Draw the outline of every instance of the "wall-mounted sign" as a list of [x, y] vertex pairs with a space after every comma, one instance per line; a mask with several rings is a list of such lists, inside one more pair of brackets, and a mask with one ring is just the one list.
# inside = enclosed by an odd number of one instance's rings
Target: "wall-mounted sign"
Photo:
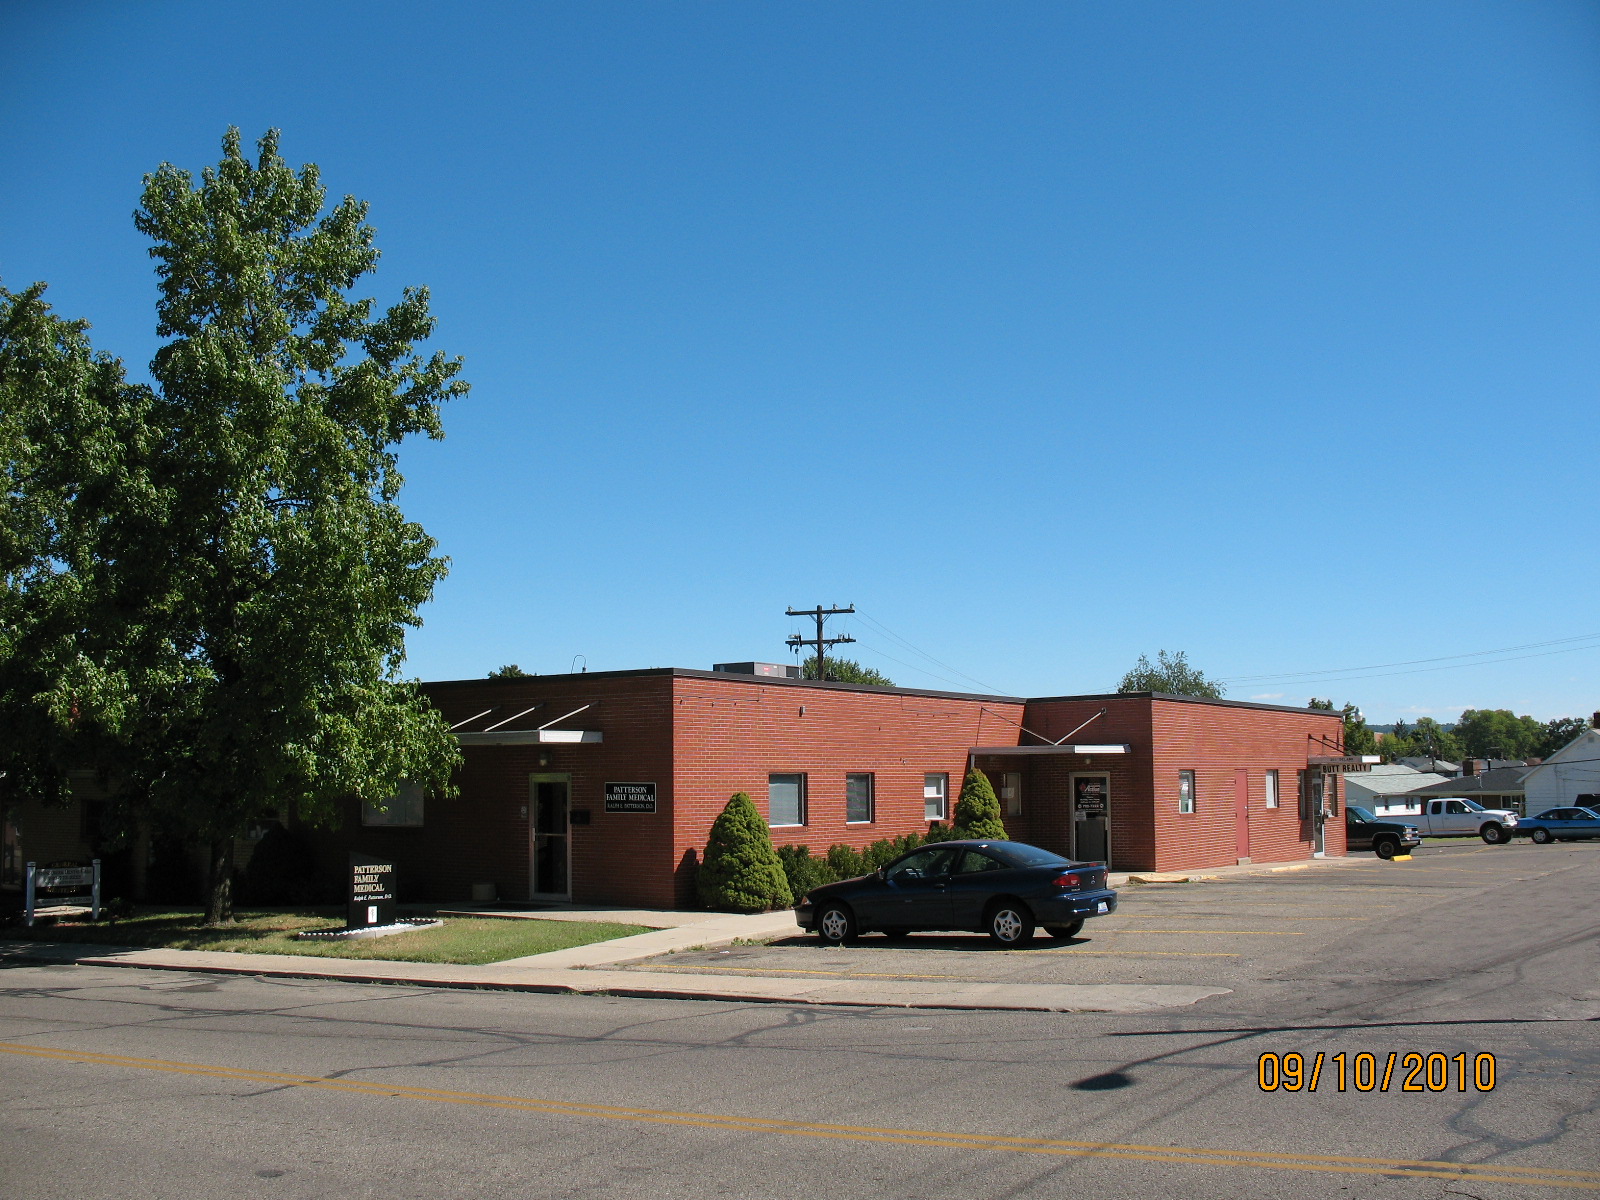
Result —
[[605, 783], [604, 810], [608, 813], [653, 813], [657, 812], [656, 783]]
[[395, 868], [391, 861], [352, 852], [349, 856], [350, 886], [347, 927], [353, 929], [395, 924]]
[[1073, 782], [1073, 798], [1075, 814], [1079, 817], [1103, 817], [1107, 810], [1107, 780], [1103, 777], [1076, 777]]

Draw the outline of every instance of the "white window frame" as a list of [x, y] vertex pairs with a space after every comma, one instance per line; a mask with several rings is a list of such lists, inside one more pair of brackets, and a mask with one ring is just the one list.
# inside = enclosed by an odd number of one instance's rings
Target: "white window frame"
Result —
[[[875, 822], [875, 775], [869, 772], [848, 772], [845, 777], [845, 792], [846, 796], [845, 815], [847, 824], [871, 824]], [[850, 789], [852, 780], [864, 780], [866, 789], [866, 817], [851, 817], [850, 812]]]
[[[768, 801], [769, 815], [768, 819], [770, 828], [799, 828], [807, 825], [807, 806], [808, 798], [807, 778], [806, 773], [780, 772], [768, 774]], [[798, 795], [797, 799], [798, 821], [774, 821], [772, 811], [772, 788], [773, 780], [797, 780]]]
[[398, 793], [382, 804], [372, 801], [364, 801], [362, 812], [362, 825], [369, 827], [399, 827], [418, 828], [424, 826], [425, 814], [425, 800], [422, 785], [406, 780], [401, 783]]
[[1178, 813], [1186, 815], [1191, 815], [1195, 813], [1197, 808], [1197, 784], [1196, 771], [1189, 769], [1179, 770]]
[[1279, 771], [1275, 769], [1269, 769], [1264, 772], [1265, 800], [1265, 807], [1275, 809], [1281, 806]]
[[[950, 777], [948, 773], [929, 772], [924, 774], [924, 819], [928, 821], [942, 821], [948, 819], [949, 807], [949, 781]], [[930, 810], [930, 801], [936, 801], [937, 812]]]

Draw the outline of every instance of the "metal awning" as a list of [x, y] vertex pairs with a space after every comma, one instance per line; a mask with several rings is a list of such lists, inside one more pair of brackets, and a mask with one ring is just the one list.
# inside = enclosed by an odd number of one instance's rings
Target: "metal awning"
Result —
[[455, 735], [460, 745], [467, 746], [500, 746], [587, 743], [603, 743], [602, 731], [534, 729], [459, 733]]
[[1131, 753], [1130, 744], [1071, 744], [1067, 745], [987, 746], [973, 747], [970, 752], [973, 756], [1005, 756], [1123, 754]]

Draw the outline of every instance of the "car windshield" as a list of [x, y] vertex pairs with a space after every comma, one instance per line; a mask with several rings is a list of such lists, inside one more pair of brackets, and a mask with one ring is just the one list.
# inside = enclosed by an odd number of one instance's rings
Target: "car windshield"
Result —
[[989, 846], [989, 851], [1014, 866], [1047, 866], [1059, 864], [1068, 864], [1070, 860], [1052, 852], [1034, 846], [1018, 843]]
[[[1485, 811], [1481, 805], [1476, 802], [1469, 800], [1463, 800], [1456, 802], [1464, 806], [1464, 810], [1484, 812]], [[1458, 809], [1454, 811], [1463, 811], [1463, 809]]]
[[1376, 817], [1368, 810], [1361, 807], [1351, 806], [1347, 806], [1347, 813], [1358, 822], [1367, 823], [1376, 822]]

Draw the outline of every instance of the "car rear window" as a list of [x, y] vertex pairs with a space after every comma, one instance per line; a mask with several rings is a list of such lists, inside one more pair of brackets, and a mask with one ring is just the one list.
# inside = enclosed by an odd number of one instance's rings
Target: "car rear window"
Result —
[[1005, 846], [990, 846], [989, 851], [1016, 866], [1043, 866], [1067, 863], [1071, 861], [1059, 855], [1033, 846], [1013, 843]]

